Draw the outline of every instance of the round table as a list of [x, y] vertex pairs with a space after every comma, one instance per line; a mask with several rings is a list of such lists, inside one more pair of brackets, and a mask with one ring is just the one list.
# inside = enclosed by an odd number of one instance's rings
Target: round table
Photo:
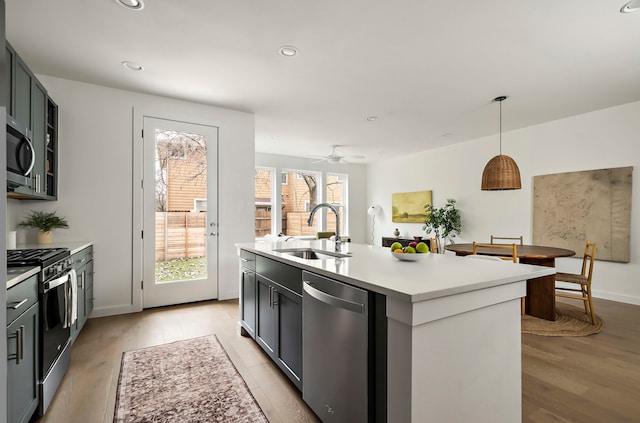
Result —
[[[555, 275], [548, 276], [527, 280], [527, 295], [525, 301], [525, 312], [530, 315], [548, 320], [555, 320]], [[569, 257], [575, 255], [575, 251], [556, 247], [532, 245], [516, 245], [518, 258], [520, 263], [538, 265], [550, 267], [555, 267], [555, 258], [560, 257]], [[445, 249], [454, 252], [459, 256], [469, 255], [473, 253], [473, 243], [465, 243], [463, 244], [454, 244], [446, 246]], [[491, 249], [483, 249], [479, 246], [476, 253], [480, 255], [511, 256], [509, 252]]]

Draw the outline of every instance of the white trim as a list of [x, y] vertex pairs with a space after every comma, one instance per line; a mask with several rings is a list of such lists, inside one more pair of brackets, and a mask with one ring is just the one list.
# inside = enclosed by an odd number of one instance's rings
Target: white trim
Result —
[[593, 290], [592, 294], [594, 298], [598, 298], [608, 300], [629, 304], [640, 305], [640, 297], [616, 294], [616, 293]]

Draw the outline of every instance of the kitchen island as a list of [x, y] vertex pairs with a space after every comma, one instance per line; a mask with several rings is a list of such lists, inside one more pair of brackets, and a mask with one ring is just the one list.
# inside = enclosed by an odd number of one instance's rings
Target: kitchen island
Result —
[[526, 280], [555, 273], [554, 268], [463, 258], [448, 254], [431, 254], [416, 262], [401, 262], [392, 257], [389, 249], [359, 244], [344, 244], [342, 250], [348, 258], [306, 259], [273, 250], [305, 248], [334, 252], [334, 243], [323, 241], [292, 241], [280, 243], [262, 243], [238, 244], [238, 249], [306, 271], [385, 296], [386, 305], [387, 359], [386, 365], [387, 395], [386, 419], [375, 421], [400, 422], [467, 422], [471, 421], [494, 422], [521, 422], [521, 378], [520, 299], [526, 293]]

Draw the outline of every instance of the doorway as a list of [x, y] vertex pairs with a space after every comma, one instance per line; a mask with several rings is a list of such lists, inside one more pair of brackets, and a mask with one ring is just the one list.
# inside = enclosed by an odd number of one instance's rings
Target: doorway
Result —
[[144, 308], [192, 302], [218, 298], [218, 244], [217, 239], [218, 204], [217, 200], [218, 138], [218, 128], [216, 127], [144, 116], [143, 121], [142, 244], [143, 272], [142, 296]]

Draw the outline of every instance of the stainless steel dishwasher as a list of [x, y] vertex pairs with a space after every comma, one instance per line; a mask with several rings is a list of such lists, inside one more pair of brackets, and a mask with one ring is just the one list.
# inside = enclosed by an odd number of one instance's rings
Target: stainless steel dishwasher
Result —
[[364, 290], [305, 271], [303, 275], [303, 399], [323, 422], [369, 422], [371, 370], [370, 363], [370, 320], [369, 293]]

